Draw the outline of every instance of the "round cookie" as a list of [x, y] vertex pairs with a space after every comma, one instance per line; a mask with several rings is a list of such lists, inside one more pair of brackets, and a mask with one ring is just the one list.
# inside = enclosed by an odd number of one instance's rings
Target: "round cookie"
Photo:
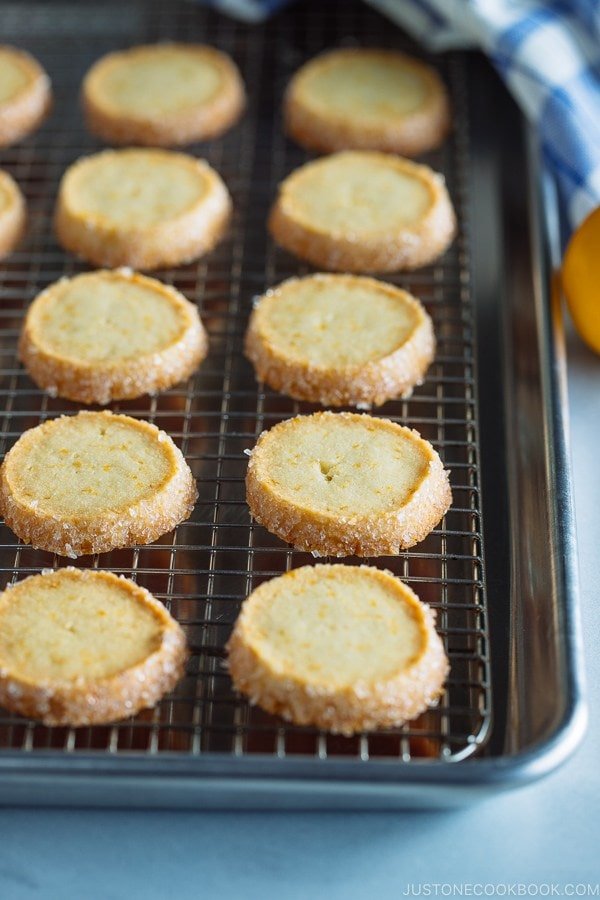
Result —
[[260, 585], [245, 601], [228, 644], [229, 669], [235, 687], [268, 712], [277, 714], [299, 725], [310, 725], [348, 735], [392, 726], [398, 727], [433, 705], [441, 693], [449, 668], [443, 645], [434, 628], [434, 616], [429, 607], [422, 603], [409, 587], [388, 572], [367, 566], [321, 565], [296, 569]]
[[252, 516], [269, 531], [299, 549], [321, 556], [371, 556], [394, 555], [424, 539], [439, 522], [450, 506], [452, 499], [448, 476], [436, 451], [417, 432], [384, 419], [356, 413], [335, 413], [327, 411], [283, 421], [261, 435], [250, 457], [246, 480], [247, 501]]
[[125, 149], [114, 151], [108, 150], [79, 160], [66, 171], [61, 181], [55, 215], [55, 228], [59, 242], [67, 249], [95, 265], [108, 267], [129, 266], [133, 268], [148, 269], [178, 265], [196, 258], [211, 250], [223, 235], [231, 213], [231, 201], [227, 190], [219, 175], [205, 162], [184, 154], [152, 149]]
[[51, 87], [49, 77], [37, 61], [30, 55], [24, 51], [8, 45], [0, 45], [0, 148], [16, 143], [38, 127], [48, 114], [52, 104]]
[[435, 339], [431, 320], [419, 301], [405, 291], [375, 279], [357, 276], [316, 274], [299, 279], [289, 279], [260, 298], [251, 315], [245, 342], [246, 354], [254, 365], [258, 379], [275, 389], [296, 399], [336, 406], [351, 405], [379, 405], [392, 398], [410, 396], [415, 385], [421, 383], [435, 352]]
[[80, 413], [51, 420], [24, 432], [6, 456], [0, 470], [0, 508], [6, 523], [24, 542], [37, 548], [73, 558], [87, 554], [106, 552], [118, 548], [150, 543], [171, 530], [190, 515], [197, 498], [195, 480], [181, 453], [169, 436], [150, 423], [105, 411]]
[[0, 260], [13, 251], [23, 235], [26, 223], [26, 202], [20, 189], [14, 180], [7, 172], [0, 170]]
[[450, 113], [447, 93], [443, 83], [434, 69], [418, 60], [395, 51], [364, 48], [346, 48], [327, 52], [311, 60], [296, 73], [287, 89], [284, 104], [285, 127], [289, 135], [307, 149], [325, 153], [348, 149], [377, 150], [409, 156], [415, 156], [437, 147], [446, 136], [450, 123]]
[[35, 383], [52, 395], [86, 403], [106, 404], [113, 400], [129, 399], [164, 390], [190, 376], [206, 356], [208, 341], [196, 307], [173, 288], [151, 278], [121, 269], [86, 273], [53, 284], [39, 295], [28, 309], [19, 343], [19, 356]]
[[49, 570], [7, 587], [0, 596], [0, 704], [11, 711], [39, 720], [50, 726], [63, 725], [80, 726], [107, 723], [133, 715], [141, 709], [154, 706], [182, 677], [187, 654], [185, 637], [181, 628], [162, 604], [146, 590], [133, 582], [108, 572], [67, 568], [56, 571]]
[[429, 168], [389, 154], [359, 151], [345, 151], [305, 164], [288, 176], [281, 185], [269, 219], [269, 230], [274, 239], [287, 250], [317, 267], [335, 271], [360, 272], [389, 272], [414, 269], [430, 263], [447, 249], [455, 233], [455, 214], [442, 177]]
[[163, 43], [133, 47], [124, 51], [113, 52], [99, 59], [88, 72], [83, 82], [82, 99], [87, 125], [92, 132], [111, 144], [133, 144], [165, 147], [182, 145], [219, 136], [233, 125], [241, 115], [245, 104], [244, 86], [237, 68], [229, 56], [212, 47], [200, 44]]

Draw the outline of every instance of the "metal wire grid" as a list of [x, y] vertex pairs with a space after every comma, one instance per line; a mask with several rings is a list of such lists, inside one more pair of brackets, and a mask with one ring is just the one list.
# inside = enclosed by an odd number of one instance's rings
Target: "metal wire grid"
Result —
[[[389, 24], [361, 3], [301, 4], [264, 26], [248, 27], [187, 3], [118, 6], [110, 1], [101, 8], [66, 3], [57, 22], [57, 7], [25, 3], [5, 11], [5, 40], [14, 40], [38, 56], [52, 75], [56, 96], [55, 112], [41, 131], [18, 146], [0, 152], [0, 165], [11, 172], [26, 193], [31, 217], [26, 241], [0, 268], [0, 451], [5, 452], [25, 430], [56, 414], [76, 412], [76, 405], [40, 393], [16, 361], [16, 343], [24, 312], [35, 295], [56, 279], [85, 269], [56, 245], [50, 219], [60, 175], [75, 158], [100, 146], [84, 131], [77, 103], [77, 88], [86, 69], [101, 53], [136, 42], [167, 39], [208, 41], [231, 53], [240, 66], [250, 95], [245, 119], [223, 139], [191, 148], [221, 172], [234, 196], [235, 214], [229, 238], [204, 261], [158, 273], [197, 303], [210, 335], [210, 354], [195, 377], [161, 396], [114, 404], [112, 409], [153, 421], [176, 439], [198, 480], [200, 499], [190, 520], [154, 544], [78, 560], [78, 565], [110, 569], [134, 578], [161, 599], [184, 626], [193, 653], [183, 682], [157, 708], [114, 726], [79, 729], [49, 728], [0, 712], [0, 749], [158, 753], [303, 754], [323, 758], [336, 757], [461, 760], [484, 744], [492, 720], [481, 522], [473, 318], [467, 219], [468, 103], [462, 57], [454, 54], [436, 61], [451, 91], [457, 121], [453, 136], [425, 161], [444, 172], [459, 215], [460, 233], [452, 249], [434, 267], [389, 279], [421, 297], [435, 321], [439, 352], [424, 384], [409, 401], [389, 402], [379, 413], [417, 428], [438, 450], [450, 470], [455, 504], [437, 529], [412, 551], [373, 562], [402, 576], [438, 613], [438, 625], [451, 661], [451, 675], [441, 704], [402, 729], [349, 739], [291, 726], [248, 705], [234, 694], [223, 666], [223, 649], [242, 600], [261, 580], [315, 560], [293, 550], [250, 521], [244, 498], [245, 451], [263, 430], [284, 418], [317, 408], [276, 394], [255, 383], [251, 367], [242, 356], [242, 339], [253, 297], [285, 278], [310, 271], [270, 242], [264, 225], [277, 182], [307, 157], [282, 136], [279, 115], [282, 92], [292, 72], [306, 59], [332, 45], [359, 43], [415, 50]], [[20, 544], [2, 525], [0, 553], [2, 584], [68, 561]]]

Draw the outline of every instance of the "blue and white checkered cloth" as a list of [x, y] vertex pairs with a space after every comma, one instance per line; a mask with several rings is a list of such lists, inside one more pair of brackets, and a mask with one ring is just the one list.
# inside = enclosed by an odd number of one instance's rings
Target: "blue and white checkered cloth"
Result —
[[[432, 50], [477, 46], [489, 56], [524, 112], [537, 128], [544, 157], [557, 179], [564, 208], [571, 227], [576, 227], [591, 210], [600, 205], [600, 0], [367, 0]], [[259, 21], [285, 5], [288, 0], [211, 0], [213, 6], [248, 21]]]

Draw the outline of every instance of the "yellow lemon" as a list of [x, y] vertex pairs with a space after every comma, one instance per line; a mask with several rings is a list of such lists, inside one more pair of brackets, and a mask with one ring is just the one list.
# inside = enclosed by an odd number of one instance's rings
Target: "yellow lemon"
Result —
[[595, 352], [600, 353], [600, 206], [587, 217], [571, 237], [564, 256], [562, 270], [562, 285], [572, 318], [581, 337]]

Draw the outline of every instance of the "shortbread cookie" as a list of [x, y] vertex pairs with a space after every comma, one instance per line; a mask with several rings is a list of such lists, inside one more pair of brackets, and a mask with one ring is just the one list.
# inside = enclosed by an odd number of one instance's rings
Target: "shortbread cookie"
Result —
[[187, 654], [185, 637], [181, 628], [162, 604], [147, 591], [133, 582], [108, 572], [67, 568], [56, 571], [47, 570], [8, 587], [0, 596], [0, 704], [13, 712], [41, 720], [44, 724], [82, 726], [105, 723], [131, 716], [143, 708], [154, 706], [182, 677]]
[[450, 123], [449, 103], [445, 86], [433, 68], [420, 61], [395, 51], [361, 48], [347, 48], [327, 52], [311, 60], [296, 73], [286, 92], [284, 107], [286, 130], [299, 143], [309, 149], [326, 153], [346, 149], [380, 150], [412, 157], [437, 147], [446, 136]]
[[258, 378], [273, 388], [296, 399], [336, 406], [349, 405], [379, 405], [392, 398], [410, 396], [415, 385], [421, 383], [435, 352], [435, 342], [432, 322], [419, 301], [403, 290], [373, 279], [359, 276], [317, 274], [300, 279], [290, 279], [260, 298], [251, 316], [245, 342], [246, 353], [254, 365]]
[[96, 62], [87, 74], [83, 83], [82, 100], [88, 128], [110, 144], [134, 144], [164, 147], [182, 145], [219, 136], [237, 121], [245, 105], [245, 93], [239, 71], [229, 56], [212, 47], [199, 44], [164, 43], [137, 47], [108, 54]]
[[10, 254], [18, 243], [23, 235], [26, 223], [26, 204], [22, 193], [15, 181], [7, 172], [0, 170], [0, 259]]
[[423, 166], [393, 155], [373, 152], [347, 151], [308, 163], [296, 170], [280, 185], [278, 197], [270, 213], [269, 228], [274, 239], [290, 252], [314, 265], [328, 270], [356, 272], [409, 270], [426, 265], [446, 250], [455, 233], [455, 216], [442, 176]]
[[7, 45], [0, 45], [0, 146], [4, 147], [16, 143], [38, 127], [42, 122], [51, 108], [52, 100], [50, 81], [45, 71], [35, 59], [23, 50]]
[[300, 725], [309, 725], [344, 734], [402, 725], [434, 704], [441, 693], [449, 668], [443, 645], [434, 628], [434, 616], [429, 607], [422, 603], [409, 587], [388, 572], [366, 566], [322, 565], [299, 568], [262, 584], [245, 601], [228, 645], [229, 667], [234, 686], [262, 708]]
[[417, 432], [389, 421], [364, 414], [321, 412], [306, 416], [299, 416], [280, 423], [261, 435], [250, 457], [246, 482], [248, 502], [252, 516], [269, 531], [298, 548], [320, 556], [375, 556], [396, 554], [424, 539], [439, 522], [450, 506], [452, 499], [448, 476], [436, 451]]
[[40, 549], [75, 558], [81, 555], [105, 552], [117, 548], [149, 543], [171, 530], [190, 515], [197, 497], [195, 481], [181, 453], [169, 436], [150, 423], [105, 412], [86, 412], [50, 420], [25, 432], [7, 454], [0, 470], [0, 507], [7, 525], [26, 543]]
[[85, 403], [106, 403], [164, 390], [190, 376], [206, 355], [208, 343], [196, 306], [188, 302], [178, 291], [154, 279], [122, 269], [87, 273], [55, 283], [38, 296], [28, 310], [19, 344], [19, 355], [34, 381], [51, 395]]
[[205, 162], [184, 154], [148, 149], [125, 149], [104, 152], [80, 159], [67, 170], [61, 181], [55, 216], [55, 226], [58, 239], [64, 247], [95, 265], [112, 267], [123, 266], [144, 269], [172, 266], [197, 258], [212, 249], [222, 236], [230, 216], [231, 199], [219, 175]]

